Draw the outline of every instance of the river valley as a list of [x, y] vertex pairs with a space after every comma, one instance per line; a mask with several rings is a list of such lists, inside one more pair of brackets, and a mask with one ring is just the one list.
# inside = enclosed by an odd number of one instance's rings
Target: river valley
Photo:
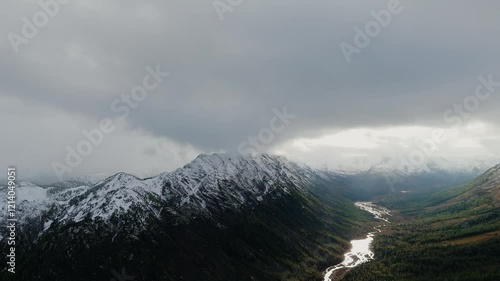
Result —
[[343, 262], [327, 269], [324, 277], [324, 281], [332, 281], [341, 280], [343, 274], [348, 269], [350, 269], [370, 261], [374, 259], [374, 253], [371, 249], [371, 245], [376, 234], [381, 232], [382, 227], [386, 226], [386, 223], [390, 223], [388, 218], [391, 216], [390, 212], [385, 208], [376, 205], [370, 202], [356, 202], [355, 205], [359, 208], [372, 214], [376, 219], [381, 220], [384, 224], [374, 228], [375, 231], [368, 233], [365, 239], [351, 241], [352, 248], [345, 254], [345, 258]]

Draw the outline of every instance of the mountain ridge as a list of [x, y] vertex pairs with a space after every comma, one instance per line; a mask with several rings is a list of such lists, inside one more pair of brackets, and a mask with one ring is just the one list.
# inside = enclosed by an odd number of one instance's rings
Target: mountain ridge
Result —
[[[298, 274], [305, 279], [320, 279], [325, 268], [340, 261], [348, 245], [347, 239], [363, 229], [362, 222], [369, 221], [369, 216], [356, 208], [345, 196], [346, 189], [341, 180], [328, 173], [320, 172], [280, 157], [261, 155], [248, 157], [223, 155], [202, 155], [192, 162], [170, 173], [164, 173], [152, 178], [141, 179], [125, 173], [118, 173], [99, 182], [91, 187], [83, 186], [60, 190], [53, 187], [36, 187], [58, 202], [47, 207], [42, 214], [29, 219], [20, 233], [19, 259], [22, 277], [32, 280], [67, 280], [71, 276], [76, 280], [106, 280], [112, 278], [111, 270], [124, 265], [141, 280], [235, 280], [275, 280], [278, 273], [285, 281]], [[71, 267], [77, 263], [83, 272], [75, 277]]]
[[[271, 191], [275, 193], [286, 193], [289, 187], [302, 189], [313, 181], [325, 181], [342, 178], [355, 194], [352, 198], [370, 199], [365, 196], [377, 195], [377, 186], [381, 189], [380, 193], [390, 192], [385, 178], [372, 167], [367, 173], [351, 175], [330, 171], [312, 169], [307, 165], [290, 161], [286, 157], [264, 154], [242, 156], [226, 154], [200, 154], [191, 162], [171, 172], [164, 172], [152, 177], [140, 178], [122, 171], [107, 177], [103, 174], [77, 177], [50, 185], [40, 186], [30, 182], [20, 182], [20, 212], [22, 216], [32, 217], [55, 207], [60, 214], [48, 220], [79, 221], [90, 214], [92, 218], [100, 217], [107, 220], [116, 212], [125, 212], [132, 207], [145, 207], [141, 202], [153, 198], [163, 204], [177, 208], [187, 206], [184, 211], [191, 214], [218, 212], [224, 208], [241, 206], [247, 200], [254, 204], [262, 200]], [[40, 194], [44, 192], [47, 198], [25, 199], [27, 193]], [[275, 190], [270, 187], [276, 184], [290, 186]], [[472, 172], [462, 177], [464, 182], [476, 173]], [[417, 173], [416, 180], [409, 176], [410, 180], [424, 182]], [[254, 185], [256, 180], [264, 182], [258, 186]], [[457, 177], [454, 173], [446, 177]], [[240, 186], [236, 189], [231, 189], [232, 186]], [[30, 192], [22, 192], [25, 188]]]
[[[201, 154], [191, 162], [171, 172], [165, 172], [153, 177], [141, 179], [133, 175], [121, 172], [103, 179], [92, 185], [86, 184], [78, 178], [42, 187], [32, 183], [24, 182], [19, 183], [19, 212], [23, 217], [32, 218], [50, 210], [52, 215], [46, 218], [44, 224], [50, 221], [71, 222], [80, 222], [87, 216], [109, 220], [112, 216], [125, 213], [132, 208], [141, 208], [150, 209], [154, 206], [166, 206], [172, 213], [186, 217], [197, 215], [218, 215], [227, 208], [239, 208], [245, 204], [256, 204], [269, 195], [278, 196], [288, 193], [293, 189], [302, 191], [313, 181], [330, 180], [333, 175], [314, 170], [307, 166], [295, 163], [282, 156], [273, 156], [265, 154], [253, 156], [238, 156], [222, 154]], [[35, 198], [24, 195], [30, 193], [41, 195]]]

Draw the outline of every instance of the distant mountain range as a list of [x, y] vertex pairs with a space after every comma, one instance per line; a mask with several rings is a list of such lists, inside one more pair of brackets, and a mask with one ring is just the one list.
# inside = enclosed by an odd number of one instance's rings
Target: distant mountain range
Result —
[[471, 181], [496, 164], [500, 163], [500, 160], [493, 158], [466, 158], [449, 160], [444, 158], [437, 158], [431, 159], [418, 166], [410, 164], [408, 161], [402, 161], [401, 159], [385, 157], [379, 163], [371, 165], [369, 168], [352, 168], [348, 170], [338, 171], [333, 172], [345, 177], [349, 183], [348, 184], [358, 200], [368, 200], [374, 196], [384, 195], [389, 193], [398, 192], [410, 192], [415, 190], [432, 189], [461, 185]]
[[377, 160], [357, 159], [347, 165], [339, 165], [331, 170], [345, 174], [357, 174], [365, 172], [391, 173], [397, 171], [408, 174], [417, 173], [438, 169], [443, 171], [456, 172], [484, 171], [499, 163], [500, 163], [500, 158], [483, 156], [485, 157], [454, 157], [453, 159], [441, 157], [433, 157], [425, 158], [422, 163], [412, 163], [409, 159], [409, 157], [394, 157], [384, 156]]

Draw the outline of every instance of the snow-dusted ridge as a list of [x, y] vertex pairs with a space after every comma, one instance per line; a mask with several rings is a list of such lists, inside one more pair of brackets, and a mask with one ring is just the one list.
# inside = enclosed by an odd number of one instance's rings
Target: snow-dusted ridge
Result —
[[[276, 198], [295, 191], [301, 192], [306, 191], [319, 182], [330, 182], [335, 178], [346, 174], [312, 169], [305, 165], [295, 163], [281, 156], [262, 155], [246, 156], [221, 154], [201, 155], [183, 167], [171, 172], [144, 179], [125, 173], [119, 173], [109, 177], [100, 174], [87, 177], [80, 177], [46, 186], [40, 186], [27, 182], [20, 182], [17, 189], [18, 197], [18, 214], [21, 224], [29, 219], [37, 219], [46, 231], [54, 220], [61, 223], [80, 222], [86, 218], [108, 220], [116, 216], [124, 215], [132, 211], [158, 215], [162, 211], [183, 218], [190, 218], [200, 216], [214, 218], [226, 210], [237, 210], [247, 205], [258, 204], [269, 198]], [[0, 196], [0, 223], [6, 220], [6, 196]], [[379, 171], [389, 169], [392, 162], [388, 161], [386, 166], [375, 168]]]
[[[95, 184], [81, 185], [86, 182], [81, 178], [69, 180], [65, 182], [43, 187], [28, 183], [19, 183], [18, 194], [19, 212], [24, 219], [37, 217], [51, 209], [58, 210], [50, 217], [45, 217], [43, 223], [47, 229], [53, 220], [64, 223], [71, 222], [79, 222], [87, 218], [108, 220], [114, 216], [125, 214], [132, 209], [159, 212], [164, 208], [174, 214], [186, 217], [201, 216], [211, 217], [227, 209], [237, 209], [247, 204], [257, 204], [266, 198], [280, 196], [295, 190], [302, 191], [310, 187], [312, 183], [329, 178], [330, 174], [317, 171], [306, 166], [294, 163], [281, 156], [260, 155], [246, 156], [219, 154], [206, 155], [202, 154], [185, 166], [170, 173], [163, 173], [154, 177], [143, 179], [124, 173], [119, 173], [101, 180]], [[5, 219], [3, 211], [0, 220]]]

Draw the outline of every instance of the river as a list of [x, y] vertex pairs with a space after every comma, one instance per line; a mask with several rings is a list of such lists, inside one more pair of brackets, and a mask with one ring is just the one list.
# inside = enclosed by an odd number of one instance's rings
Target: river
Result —
[[[324, 281], [334, 281], [339, 270], [353, 268], [374, 259], [374, 254], [371, 249], [371, 245], [376, 234], [381, 232], [381, 228], [385, 226], [384, 224], [378, 227], [374, 227], [375, 231], [368, 233], [365, 239], [359, 240], [352, 240], [351, 242], [352, 248], [345, 254], [345, 258], [343, 262], [327, 269], [325, 274]], [[389, 224], [388, 216], [389, 218], [391, 216], [390, 212], [385, 208], [376, 205], [370, 202], [355, 202], [356, 207], [371, 213], [375, 218]]]

